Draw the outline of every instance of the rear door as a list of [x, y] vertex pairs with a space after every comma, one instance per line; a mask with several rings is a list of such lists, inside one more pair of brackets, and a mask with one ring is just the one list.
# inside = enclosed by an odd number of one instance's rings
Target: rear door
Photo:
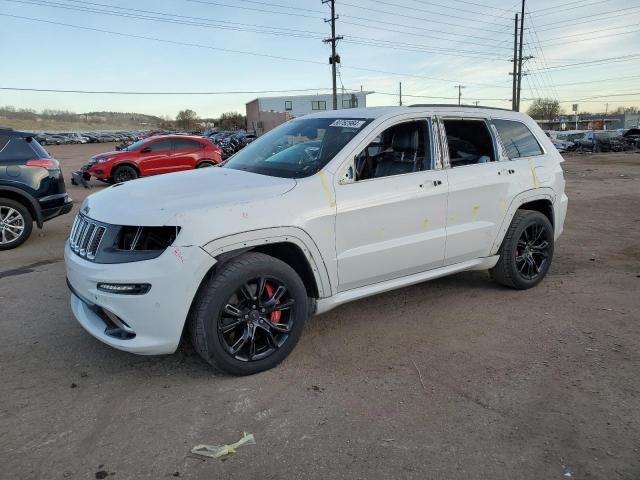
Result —
[[174, 138], [174, 146], [172, 167], [175, 171], [192, 169], [196, 167], [197, 162], [201, 159], [202, 153], [205, 145], [195, 140], [186, 138], [183, 139], [179, 138]]
[[450, 265], [490, 255], [492, 246], [501, 226], [507, 208], [519, 190], [517, 179], [517, 168], [508, 161], [504, 161], [489, 122], [482, 118], [445, 118], [440, 119], [449, 189], [447, 216], [447, 241], [444, 265]]
[[161, 138], [150, 142], [143, 148], [139, 151], [139, 165], [143, 176], [161, 174], [170, 171], [172, 163], [172, 138]]

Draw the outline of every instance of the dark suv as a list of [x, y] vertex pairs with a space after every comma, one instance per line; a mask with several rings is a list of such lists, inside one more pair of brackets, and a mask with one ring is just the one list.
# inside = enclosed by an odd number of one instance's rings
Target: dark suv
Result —
[[72, 208], [72, 201], [68, 196], [59, 163], [38, 143], [33, 134], [0, 128], [0, 250], [7, 250], [16, 247], [25, 242], [32, 232], [33, 222], [41, 229], [44, 222], [60, 215], [68, 213]]

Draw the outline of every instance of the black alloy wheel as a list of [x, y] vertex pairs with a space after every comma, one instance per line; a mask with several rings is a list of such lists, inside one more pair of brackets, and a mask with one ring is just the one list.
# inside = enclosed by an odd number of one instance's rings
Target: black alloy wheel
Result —
[[535, 280], [541, 273], [546, 271], [546, 264], [548, 261], [550, 253], [550, 247], [552, 239], [549, 238], [549, 233], [542, 224], [534, 223], [526, 227], [523, 231], [517, 243], [515, 258], [516, 266], [522, 277], [530, 281]]
[[257, 252], [247, 252], [225, 262], [211, 275], [204, 279], [189, 314], [188, 327], [192, 343], [199, 355], [215, 368], [234, 375], [251, 375], [274, 367], [287, 357], [297, 343], [303, 331], [304, 324], [310, 313], [312, 304], [303, 281], [293, 268], [279, 259]]
[[138, 174], [136, 170], [132, 167], [127, 165], [123, 165], [116, 168], [115, 172], [113, 173], [113, 177], [114, 183], [121, 183], [133, 180], [138, 178]]
[[502, 285], [517, 289], [528, 289], [538, 284], [546, 275], [550, 267], [554, 250], [554, 229], [549, 219], [543, 214], [537, 211], [523, 210], [518, 210], [514, 216], [510, 226], [506, 233], [499, 251], [500, 258], [495, 266], [490, 271], [492, 278]]
[[234, 292], [221, 311], [218, 321], [218, 333], [221, 342], [229, 355], [240, 361], [254, 361], [263, 359], [276, 352], [286, 341], [293, 327], [295, 319], [291, 309], [295, 302], [283, 281], [272, 277], [263, 276], [248, 281]]

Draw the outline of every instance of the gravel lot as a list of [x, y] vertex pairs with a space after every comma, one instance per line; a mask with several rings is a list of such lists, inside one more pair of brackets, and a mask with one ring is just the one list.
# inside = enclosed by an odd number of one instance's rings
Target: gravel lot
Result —
[[[1, 477], [27, 479], [89, 478], [316, 479], [441, 479], [639, 479], [640, 470], [640, 154], [567, 155], [565, 165], [570, 201], [565, 233], [557, 244], [552, 272], [538, 288], [524, 292], [510, 291], [492, 283], [484, 272], [464, 273], [352, 303], [310, 321], [297, 348], [279, 368], [252, 377], [236, 378], [213, 374], [188, 346], [168, 357], [141, 357], [114, 350], [93, 339], [75, 321], [70, 311], [63, 262], [63, 245], [74, 214], [52, 220], [20, 249], [0, 253], [0, 453]], [[48, 146], [62, 164], [76, 208], [89, 191], [70, 185], [70, 173], [106, 145]], [[226, 461], [202, 461], [187, 454], [198, 443], [218, 444], [236, 442], [244, 431], [254, 433], [258, 445], [244, 447]]]

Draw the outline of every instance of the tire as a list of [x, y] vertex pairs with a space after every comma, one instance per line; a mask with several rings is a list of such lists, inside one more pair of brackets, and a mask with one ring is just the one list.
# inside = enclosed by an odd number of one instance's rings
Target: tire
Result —
[[[265, 254], [250, 252], [228, 260], [215, 275], [204, 280], [188, 317], [188, 327], [194, 348], [202, 358], [215, 368], [233, 375], [249, 375], [273, 368], [288, 356], [299, 340], [306, 320], [309, 315], [309, 301], [304, 284], [295, 271], [286, 263]], [[279, 312], [274, 320], [275, 312], [267, 308], [270, 303]], [[281, 286], [287, 291], [275, 300]], [[257, 294], [262, 279], [262, 292]], [[236, 353], [232, 353], [234, 347], [238, 346]]]
[[112, 174], [113, 182], [116, 183], [122, 183], [133, 180], [137, 179], [139, 177], [138, 173], [136, 169], [128, 165], [122, 165], [117, 167]]
[[215, 163], [211, 161], [202, 161], [195, 167], [198, 168], [204, 168], [211, 167], [215, 166]]
[[0, 198], [0, 250], [9, 250], [17, 247], [26, 241], [32, 233], [33, 225], [33, 218], [28, 209], [20, 203], [10, 199]]
[[527, 210], [517, 210], [500, 248], [500, 258], [495, 267], [490, 270], [491, 277], [497, 282], [508, 287], [521, 290], [534, 287], [545, 277], [551, 265], [554, 248], [554, 234], [553, 227], [547, 217], [540, 212]]

